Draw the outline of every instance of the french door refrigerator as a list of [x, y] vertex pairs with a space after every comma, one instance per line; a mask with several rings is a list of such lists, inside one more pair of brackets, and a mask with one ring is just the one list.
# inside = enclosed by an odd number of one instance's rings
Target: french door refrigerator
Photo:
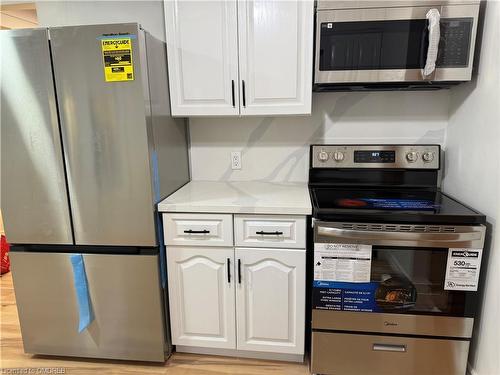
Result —
[[163, 361], [170, 351], [165, 289], [165, 273], [159, 215], [156, 210], [157, 202], [189, 181], [186, 120], [173, 119], [170, 114], [165, 44], [154, 38], [136, 23], [1, 31], [1, 206], [7, 238], [13, 245], [10, 252], [14, 286], [25, 352], [37, 354], [156, 361]]

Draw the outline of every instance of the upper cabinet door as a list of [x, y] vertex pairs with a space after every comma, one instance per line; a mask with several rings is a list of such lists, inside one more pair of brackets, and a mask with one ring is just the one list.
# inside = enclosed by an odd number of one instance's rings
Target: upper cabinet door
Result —
[[313, 42], [313, 1], [248, 0], [239, 0], [238, 5], [240, 79], [241, 101], [241, 115], [278, 115], [311, 114]]
[[226, 1], [206, 1], [173, 0], [164, 2], [167, 43], [167, 48], [171, 101], [172, 116], [223, 115], [239, 115], [238, 80], [237, 14], [236, 0]]

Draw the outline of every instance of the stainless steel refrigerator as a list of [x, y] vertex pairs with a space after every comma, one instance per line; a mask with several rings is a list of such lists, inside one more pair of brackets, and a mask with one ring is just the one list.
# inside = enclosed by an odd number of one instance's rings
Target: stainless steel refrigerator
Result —
[[[12, 245], [10, 254], [15, 292], [25, 352], [39, 354], [152, 361], [163, 361], [170, 352], [166, 299], [164, 255], [161, 250], [161, 220], [156, 210], [159, 201], [189, 181], [186, 120], [172, 118], [170, 114], [165, 44], [154, 38], [135, 23], [1, 31], [1, 206], [7, 238]], [[72, 258], [75, 254], [83, 259], [85, 284], [94, 319], [81, 330], [82, 308]]]

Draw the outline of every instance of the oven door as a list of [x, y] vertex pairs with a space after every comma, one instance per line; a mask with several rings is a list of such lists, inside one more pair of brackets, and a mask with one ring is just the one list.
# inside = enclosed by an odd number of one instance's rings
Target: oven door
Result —
[[485, 226], [437, 226], [390, 224], [336, 223], [315, 221], [315, 234], [313, 300], [313, 328], [346, 331], [359, 331], [451, 337], [470, 337], [477, 300], [477, 286], [485, 234]]
[[[455, 5], [451, 6], [437, 6], [359, 9], [325, 10], [317, 10], [316, 33], [315, 84], [406, 82], [439, 81], [443, 82], [466, 81], [471, 79], [472, 66], [479, 5]], [[421, 71], [425, 64], [429, 47], [427, 12], [435, 7], [440, 13], [440, 38], [435, 71], [424, 78]]]

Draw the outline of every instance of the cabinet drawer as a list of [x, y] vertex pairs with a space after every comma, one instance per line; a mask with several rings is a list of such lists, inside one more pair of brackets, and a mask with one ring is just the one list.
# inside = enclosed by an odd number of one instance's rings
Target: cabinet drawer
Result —
[[306, 216], [292, 216], [270, 215], [257, 216], [251, 215], [235, 215], [235, 240], [236, 246], [247, 247], [272, 247], [295, 248], [305, 248]]
[[464, 340], [454, 340], [364, 335], [318, 332], [313, 332], [312, 338], [311, 373], [354, 375], [364, 374], [379, 375], [398, 375], [402, 374], [415, 375], [427, 374], [432, 375], [463, 375], [466, 371], [467, 358], [469, 342]]
[[233, 238], [232, 215], [210, 214], [163, 214], [164, 236], [166, 245], [206, 246], [233, 246]]

